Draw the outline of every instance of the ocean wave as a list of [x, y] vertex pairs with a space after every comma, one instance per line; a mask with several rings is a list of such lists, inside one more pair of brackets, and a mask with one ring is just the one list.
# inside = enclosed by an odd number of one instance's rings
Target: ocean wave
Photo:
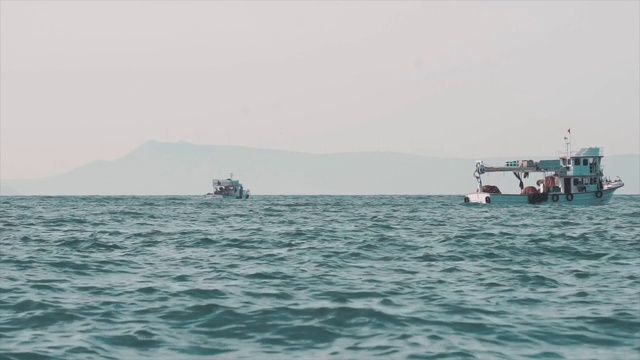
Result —
[[210, 202], [197, 197], [86, 197], [12, 197], [3, 203], [0, 230], [0, 358], [16, 359], [227, 358], [293, 358], [512, 359], [516, 358], [631, 359], [638, 356], [640, 274], [637, 269], [640, 256], [638, 197], [616, 196], [610, 205], [597, 208], [558, 206], [552, 216], [541, 207], [515, 207], [461, 206], [460, 196], [406, 197], [258, 196], [244, 202]]

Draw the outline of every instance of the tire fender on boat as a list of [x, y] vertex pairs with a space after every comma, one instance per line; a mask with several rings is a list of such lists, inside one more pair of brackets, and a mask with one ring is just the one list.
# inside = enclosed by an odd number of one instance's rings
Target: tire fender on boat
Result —
[[572, 201], [573, 199], [573, 194], [567, 194], [566, 197], [567, 201]]
[[597, 198], [601, 198], [603, 196], [603, 192], [599, 190], [597, 191], [596, 191], [595, 195]]
[[491, 199], [490, 196], [486, 196], [488, 197], [485, 197], [485, 203], [491, 203]]
[[552, 200], [553, 202], [557, 202], [559, 200], [559, 196], [557, 194], [553, 194], [552, 196]]
[[470, 201], [469, 197], [467, 196], [464, 197], [464, 202], [467, 203], [471, 202]]

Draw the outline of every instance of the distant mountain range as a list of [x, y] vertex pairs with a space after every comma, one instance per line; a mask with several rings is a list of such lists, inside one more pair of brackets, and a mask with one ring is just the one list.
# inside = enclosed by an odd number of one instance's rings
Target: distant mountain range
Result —
[[[235, 146], [199, 145], [182, 142], [172, 143], [149, 141], [122, 158], [112, 161], [94, 161], [61, 175], [29, 180], [1, 180], [0, 195], [199, 195], [211, 191], [211, 178], [227, 178], [231, 172], [255, 195], [312, 195], [319, 194], [342, 195], [397, 194], [462, 194], [476, 190], [476, 182], [472, 175], [476, 159], [446, 159], [391, 152], [366, 152], [319, 154], [249, 148]], [[605, 174], [613, 178], [620, 176], [626, 185], [617, 193], [624, 194], [640, 194], [640, 154], [607, 156], [604, 160]], [[497, 185], [503, 192], [516, 191], [518, 182], [511, 174], [493, 174], [485, 179], [485, 183]], [[501, 164], [508, 159], [493, 159], [482, 159], [488, 164]], [[531, 177], [526, 184], [532, 186], [537, 178]], [[542, 157], [522, 157], [522, 159], [539, 159]]]

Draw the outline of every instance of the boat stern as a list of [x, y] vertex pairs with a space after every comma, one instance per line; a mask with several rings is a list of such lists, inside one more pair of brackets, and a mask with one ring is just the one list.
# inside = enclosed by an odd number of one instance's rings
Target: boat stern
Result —
[[491, 203], [491, 195], [490, 193], [482, 192], [473, 192], [475, 193], [470, 193], [465, 195], [464, 198], [464, 202], [467, 203], [480, 203], [482, 204]]

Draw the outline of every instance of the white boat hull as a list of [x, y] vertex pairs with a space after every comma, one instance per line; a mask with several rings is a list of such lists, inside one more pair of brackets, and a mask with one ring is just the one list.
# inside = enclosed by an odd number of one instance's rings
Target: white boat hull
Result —
[[227, 199], [240, 199], [245, 200], [249, 198], [249, 194], [246, 193], [241, 197], [233, 195], [229, 195], [211, 194], [205, 194], [204, 197], [206, 199], [220, 200]]
[[613, 193], [621, 186], [607, 188], [601, 191], [576, 193], [572, 194], [557, 193], [524, 195], [518, 194], [501, 194], [481, 192], [472, 193], [465, 195], [464, 199], [465, 203], [498, 204], [554, 204], [577, 205], [604, 205], [610, 203]]

